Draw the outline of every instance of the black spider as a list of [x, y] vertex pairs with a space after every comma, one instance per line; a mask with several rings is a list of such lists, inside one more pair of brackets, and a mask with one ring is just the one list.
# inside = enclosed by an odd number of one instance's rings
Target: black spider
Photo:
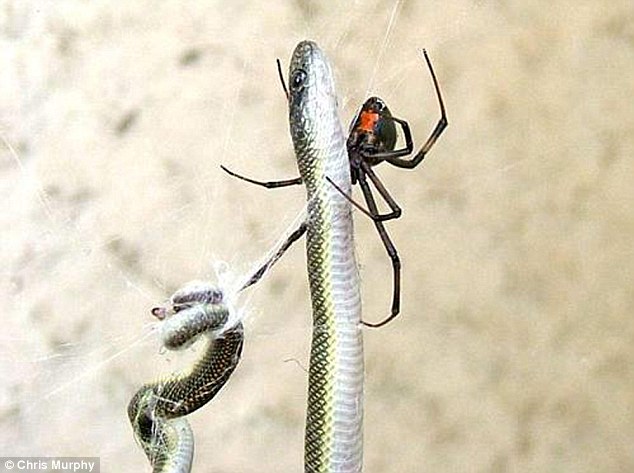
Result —
[[[400, 311], [400, 271], [401, 265], [398, 253], [385, 228], [383, 222], [387, 220], [396, 219], [401, 216], [401, 209], [382, 183], [372, 168], [384, 161], [396, 167], [412, 169], [422, 162], [426, 155], [440, 136], [448, 124], [445, 109], [437, 79], [426, 51], [423, 49], [423, 55], [431, 74], [440, 108], [441, 116], [434, 129], [416, 155], [407, 160], [403, 157], [413, 154], [414, 149], [410, 129], [406, 121], [393, 116], [383, 100], [377, 97], [368, 98], [356, 116], [350, 128], [347, 144], [351, 173], [351, 180], [353, 185], [358, 183], [363, 193], [368, 209], [364, 208], [354, 201], [331, 180], [327, 177], [330, 183], [336, 188], [354, 205], [372, 219], [392, 263], [393, 271], [393, 295], [390, 315], [379, 323], [362, 322], [365, 326], [374, 327], [383, 326], [396, 317]], [[306, 228], [303, 224], [299, 229], [292, 233], [277, 253], [246, 283], [244, 288], [256, 282], [264, 273], [283, 253], [291, 244], [302, 236]], [[268, 188], [275, 188], [302, 184], [301, 178], [266, 182], [258, 181], [236, 174], [225, 167], [221, 166], [228, 174], [251, 183]], [[370, 182], [389, 207], [390, 211], [384, 214], [380, 213], [370, 186]], [[406, 147], [395, 149], [397, 138], [397, 124], [401, 127]], [[280, 62], [277, 60], [278, 71], [287, 99], [289, 95], [283, 77]]]

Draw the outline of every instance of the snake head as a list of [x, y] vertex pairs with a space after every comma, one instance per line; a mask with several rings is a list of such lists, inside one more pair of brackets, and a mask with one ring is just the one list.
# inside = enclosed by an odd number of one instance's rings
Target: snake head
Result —
[[166, 307], [162, 306], [158, 306], [151, 309], [151, 314], [160, 320], [164, 320], [169, 314], [168, 311], [170, 310]]
[[152, 308], [151, 312], [158, 320], [163, 320], [185, 309], [202, 304], [211, 304], [215, 305], [223, 303], [224, 298], [224, 294], [219, 288], [207, 282], [199, 281], [192, 281], [177, 290], [164, 305]]

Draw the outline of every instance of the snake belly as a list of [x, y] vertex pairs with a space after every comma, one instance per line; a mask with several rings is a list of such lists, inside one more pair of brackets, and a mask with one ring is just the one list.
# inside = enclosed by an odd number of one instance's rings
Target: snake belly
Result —
[[163, 320], [161, 324], [162, 342], [165, 348], [172, 350], [186, 347], [202, 336], [205, 343], [200, 357], [189, 370], [145, 385], [138, 390], [128, 405], [128, 414], [135, 436], [142, 447], [155, 473], [190, 473], [193, 459], [194, 447], [194, 437], [187, 420], [183, 417], [202, 407], [214, 397], [228, 380], [239, 362], [243, 344], [243, 325], [239, 322], [229, 326], [229, 308], [224, 304], [222, 292], [210, 285], [203, 283], [192, 283], [177, 291], [171, 298], [169, 307], [153, 309], [153, 314]]
[[313, 41], [303, 41], [298, 44], [292, 56], [289, 73], [290, 96], [289, 101], [290, 130], [300, 174], [307, 190], [307, 264], [313, 316], [313, 329], [309, 370], [308, 399], [305, 439], [305, 473], [354, 473], [362, 471], [363, 380], [364, 372], [359, 279], [353, 244], [353, 226], [350, 203], [327, 179], [333, 180], [347, 195], [351, 190], [350, 170], [344, 133], [337, 112], [337, 102], [332, 71], [325, 55]]

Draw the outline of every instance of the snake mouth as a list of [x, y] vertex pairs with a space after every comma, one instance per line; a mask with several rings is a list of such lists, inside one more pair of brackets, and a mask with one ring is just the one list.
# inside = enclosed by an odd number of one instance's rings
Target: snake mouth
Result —
[[162, 306], [158, 306], [151, 309], [151, 314], [159, 320], [164, 320], [167, 316], [167, 308]]

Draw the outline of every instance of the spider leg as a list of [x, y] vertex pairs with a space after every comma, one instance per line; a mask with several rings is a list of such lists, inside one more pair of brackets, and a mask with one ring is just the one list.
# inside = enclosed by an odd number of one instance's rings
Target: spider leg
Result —
[[[391, 212], [384, 214], [380, 214], [374, 201], [374, 208], [370, 208], [368, 203], [369, 210], [365, 208], [340, 188], [330, 177], [326, 176], [326, 180], [355, 207], [375, 222], [380, 222], [399, 218], [402, 212], [401, 209], [383, 185], [376, 174], [372, 171], [369, 165], [361, 161], [361, 166], [358, 173], [358, 181], [361, 182], [362, 175], [367, 187], [367, 181], [365, 181], [365, 174], [368, 175], [381, 196], [390, 208]], [[367, 195], [366, 200], [367, 203]]]
[[365, 209], [362, 205], [358, 203], [350, 196], [345, 193], [329, 176], [325, 176], [326, 180], [344, 197], [354, 206], [368, 217], [374, 221], [380, 220], [380, 216], [372, 214], [369, 210]]
[[290, 97], [284, 78], [280, 60], [276, 58], [277, 65], [278, 75], [285, 94], [288, 102], [289, 100], [290, 102]]
[[[423, 54], [431, 74], [440, 108], [441, 116], [430, 136], [415, 156], [410, 160], [401, 159], [397, 156], [384, 156], [385, 160], [394, 166], [401, 168], [405, 168], [410, 169], [414, 168], [421, 162], [440, 136], [448, 124], [445, 108], [439, 85], [430, 60], [425, 50], [423, 50]], [[405, 134], [408, 129], [402, 122], [397, 119], [393, 119], [402, 125]]]
[[307, 229], [307, 222], [302, 222], [298, 228], [290, 234], [284, 242], [279, 248], [249, 279], [240, 289], [238, 293], [259, 281], [262, 277], [282, 256], [292, 245], [296, 241], [303, 236]]
[[394, 199], [371, 168], [371, 166], [362, 160], [360, 164], [362, 169], [360, 176], [364, 174], [368, 176], [379, 193], [392, 211], [388, 214], [383, 214], [380, 220], [383, 221], [394, 219], [398, 219], [401, 215], [401, 208]]
[[237, 178], [256, 185], [264, 187], [268, 189], [276, 188], [285, 187], [293, 185], [299, 185], [303, 183], [301, 177], [290, 179], [278, 181], [258, 181], [238, 174], [230, 170], [226, 167], [224, 165], [220, 165], [221, 169], [230, 175]]
[[[393, 286], [391, 312], [389, 316], [380, 322], [376, 323], [361, 321], [365, 326], [375, 328], [383, 326], [395, 318], [400, 313], [400, 277], [401, 263], [397, 251], [386, 230], [382, 221], [375, 220], [374, 224], [390, 259], [392, 264], [393, 274]], [[363, 171], [359, 173], [359, 182], [370, 212], [378, 213], [378, 209], [370, 188]]]
[[[264, 187], [268, 189], [302, 184], [302, 180], [301, 177], [278, 181], [258, 181], [238, 174], [230, 170], [223, 165], [220, 165], [221, 169], [232, 176], [250, 183]], [[284, 92], [288, 102], [290, 97], [284, 78], [280, 60], [276, 59], [278, 75]]]

